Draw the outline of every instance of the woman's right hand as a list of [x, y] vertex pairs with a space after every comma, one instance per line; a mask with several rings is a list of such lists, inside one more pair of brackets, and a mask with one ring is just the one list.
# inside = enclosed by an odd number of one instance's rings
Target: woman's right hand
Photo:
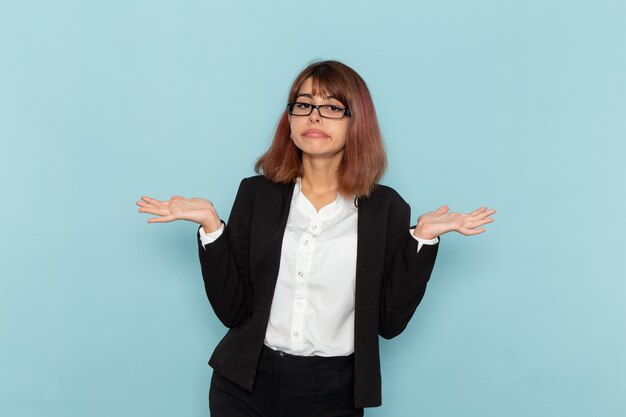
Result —
[[200, 224], [203, 228], [206, 234], [218, 230], [221, 226], [221, 221], [212, 203], [206, 199], [198, 198], [186, 198], [179, 196], [174, 196], [168, 201], [161, 201], [143, 195], [140, 200], [136, 204], [141, 207], [137, 211], [156, 215], [158, 217], [149, 218], [147, 223], [158, 223], [171, 222], [177, 220], [185, 220], [194, 222]]

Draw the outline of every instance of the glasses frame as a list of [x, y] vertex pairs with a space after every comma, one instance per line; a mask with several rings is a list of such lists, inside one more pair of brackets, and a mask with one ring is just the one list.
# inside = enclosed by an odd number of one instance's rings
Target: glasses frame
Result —
[[[298, 102], [292, 102], [287, 104], [287, 110], [290, 115], [295, 116], [310, 116], [313, 110], [317, 109], [318, 113], [321, 117], [334, 120], [338, 120], [342, 119], [347, 116], [347, 117], [351, 117], [350, 109], [346, 107], [335, 105], [315, 105], [310, 103]], [[321, 110], [324, 107], [333, 107], [338, 108], [343, 110], [343, 113], [341, 117], [330, 117], [322, 115]], [[306, 114], [293, 114], [293, 106], [298, 104], [302, 104], [310, 106], [310, 111]]]

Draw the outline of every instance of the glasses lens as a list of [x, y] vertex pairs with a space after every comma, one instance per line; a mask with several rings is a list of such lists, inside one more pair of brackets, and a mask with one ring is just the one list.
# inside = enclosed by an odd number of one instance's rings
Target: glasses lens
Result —
[[320, 110], [321, 116], [328, 118], [341, 118], [344, 116], [345, 110], [344, 108], [336, 106], [330, 105], [326, 105], [324, 106], [320, 106]]
[[293, 115], [307, 115], [311, 113], [311, 105], [304, 103], [294, 103], [290, 105], [290, 113]]

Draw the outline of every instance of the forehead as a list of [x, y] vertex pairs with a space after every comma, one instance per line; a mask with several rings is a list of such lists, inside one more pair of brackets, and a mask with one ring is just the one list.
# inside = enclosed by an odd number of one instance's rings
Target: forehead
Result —
[[327, 99], [336, 99], [342, 101], [340, 97], [344, 96], [333, 89], [326, 85], [320, 80], [312, 77], [309, 77], [303, 81], [298, 90], [298, 95], [304, 94], [308, 94], [322, 98]]

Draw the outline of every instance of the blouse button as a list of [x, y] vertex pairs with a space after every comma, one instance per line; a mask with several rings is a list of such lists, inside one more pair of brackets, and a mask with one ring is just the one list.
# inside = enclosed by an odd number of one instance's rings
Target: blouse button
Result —
[[303, 244], [306, 245], [310, 242], [308, 240], [304, 240]]
[[297, 332], [293, 332], [293, 336], [296, 337], [298, 337], [299, 333]]
[[301, 277], [305, 274], [301, 271], [298, 271], [297, 275], [300, 277]]

